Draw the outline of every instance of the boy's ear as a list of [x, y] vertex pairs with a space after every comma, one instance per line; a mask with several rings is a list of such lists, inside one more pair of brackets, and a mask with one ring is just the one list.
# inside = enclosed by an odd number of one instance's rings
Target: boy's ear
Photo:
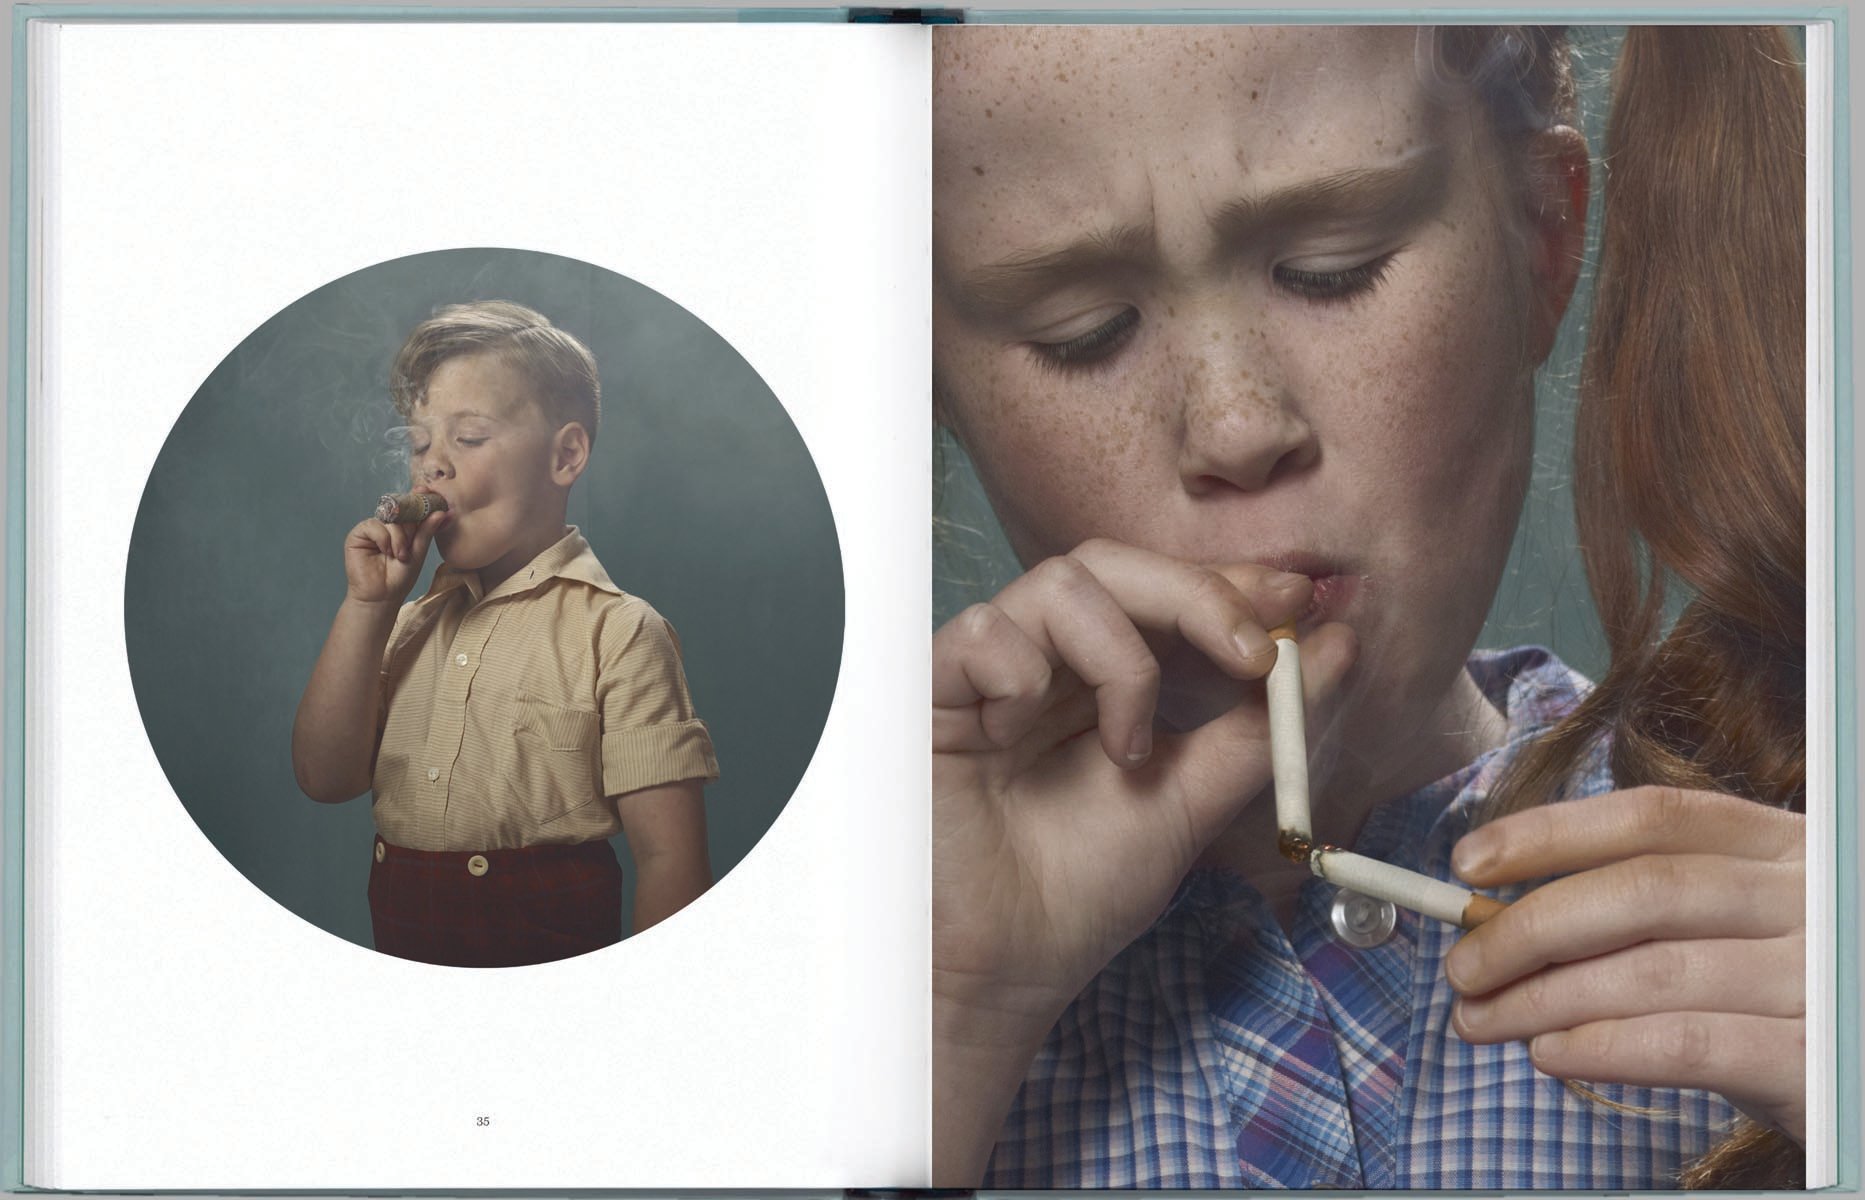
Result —
[[1589, 157], [1584, 136], [1570, 126], [1559, 125], [1535, 133], [1529, 147], [1527, 212], [1528, 257], [1531, 280], [1529, 346], [1533, 365], [1540, 365], [1551, 353], [1558, 328], [1575, 288], [1584, 256], [1590, 181]]
[[580, 422], [572, 422], [559, 429], [553, 441], [551, 464], [551, 480], [559, 486], [567, 488], [579, 478], [588, 464], [592, 444], [586, 429]]

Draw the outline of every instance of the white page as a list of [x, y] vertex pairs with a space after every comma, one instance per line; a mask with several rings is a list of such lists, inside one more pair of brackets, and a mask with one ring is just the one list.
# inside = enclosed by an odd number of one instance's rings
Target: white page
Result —
[[[29, 897], [28, 1181], [69, 1189], [391, 1189], [923, 1185], [926, 1177], [928, 623], [928, 44], [925, 30], [776, 25], [252, 24], [71, 25], [57, 29], [43, 222], [41, 391], [29, 408]], [[142, 732], [125, 659], [122, 603], [131, 514], [170, 425], [203, 378], [255, 325], [324, 282], [387, 258], [451, 246], [511, 246], [573, 256], [624, 274], [676, 300], [731, 342], [787, 407], [822, 472], [844, 558], [847, 633], [834, 705], [814, 760], [781, 819], [743, 863], [678, 920], [604, 953], [521, 970], [464, 972], [394, 960], [322, 933], [258, 892], [206, 842], [174, 796]]]

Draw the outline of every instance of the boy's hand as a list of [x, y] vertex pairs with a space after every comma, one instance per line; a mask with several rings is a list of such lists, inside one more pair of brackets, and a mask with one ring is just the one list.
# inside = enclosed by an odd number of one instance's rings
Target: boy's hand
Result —
[[364, 520], [350, 530], [343, 545], [349, 598], [363, 603], [400, 605], [407, 597], [419, 575], [433, 537], [451, 518], [451, 512], [432, 513], [417, 527], [386, 523], [373, 517]]

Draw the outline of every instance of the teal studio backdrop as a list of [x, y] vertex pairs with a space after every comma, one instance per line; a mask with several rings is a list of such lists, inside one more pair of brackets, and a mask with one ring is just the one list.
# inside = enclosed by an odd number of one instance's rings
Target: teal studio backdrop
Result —
[[[366, 894], [373, 831], [368, 794], [341, 806], [314, 803], [296, 789], [289, 745], [296, 706], [345, 590], [341, 542], [382, 493], [406, 487], [406, 466], [385, 435], [397, 423], [385, 387], [391, 360], [407, 331], [445, 302], [498, 298], [530, 305], [586, 342], [601, 367], [604, 411], [591, 465], [572, 492], [569, 514], [619, 586], [650, 601], [679, 631], [693, 702], [713, 735], [723, 776], [706, 790], [711, 856], [719, 878], [741, 861], [778, 817], [812, 757], [828, 714], [840, 662], [844, 608], [841, 559], [828, 499], [806, 446], [777, 398], [732, 346], [673, 300], [616, 273], [569, 258], [505, 249], [459, 249], [416, 255], [369, 267], [317, 289], [263, 323], [225, 357], [178, 418], [144, 488], [129, 551], [125, 596], [128, 662], [147, 735], [176, 795], [212, 845], [259, 890], [319, 928], [367, 947], [372, 944]], [[432, 553], [411, 598], [424, 594], [439, 555]], [[631, 895], [633, 875], [624, 839], [615, 839]]]

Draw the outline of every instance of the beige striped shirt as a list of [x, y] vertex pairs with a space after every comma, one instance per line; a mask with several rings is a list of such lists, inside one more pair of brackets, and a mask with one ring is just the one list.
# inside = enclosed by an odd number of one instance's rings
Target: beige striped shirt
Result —
[[383, 658], [381, 720], [373, 783], [375, 824], [384, 841], [421, 850], [489, 850], [606, 839], [622, 830], [614, 797], [646, 787], [719, 776], [712, 743], [689, 698], [675, 630], [645, 601], [622, 592], [609, 578], [579, 532], [571, 526], [565, 537], [486, 595], [476, 574], [441, 565], [426, 596], [401, 608]]

